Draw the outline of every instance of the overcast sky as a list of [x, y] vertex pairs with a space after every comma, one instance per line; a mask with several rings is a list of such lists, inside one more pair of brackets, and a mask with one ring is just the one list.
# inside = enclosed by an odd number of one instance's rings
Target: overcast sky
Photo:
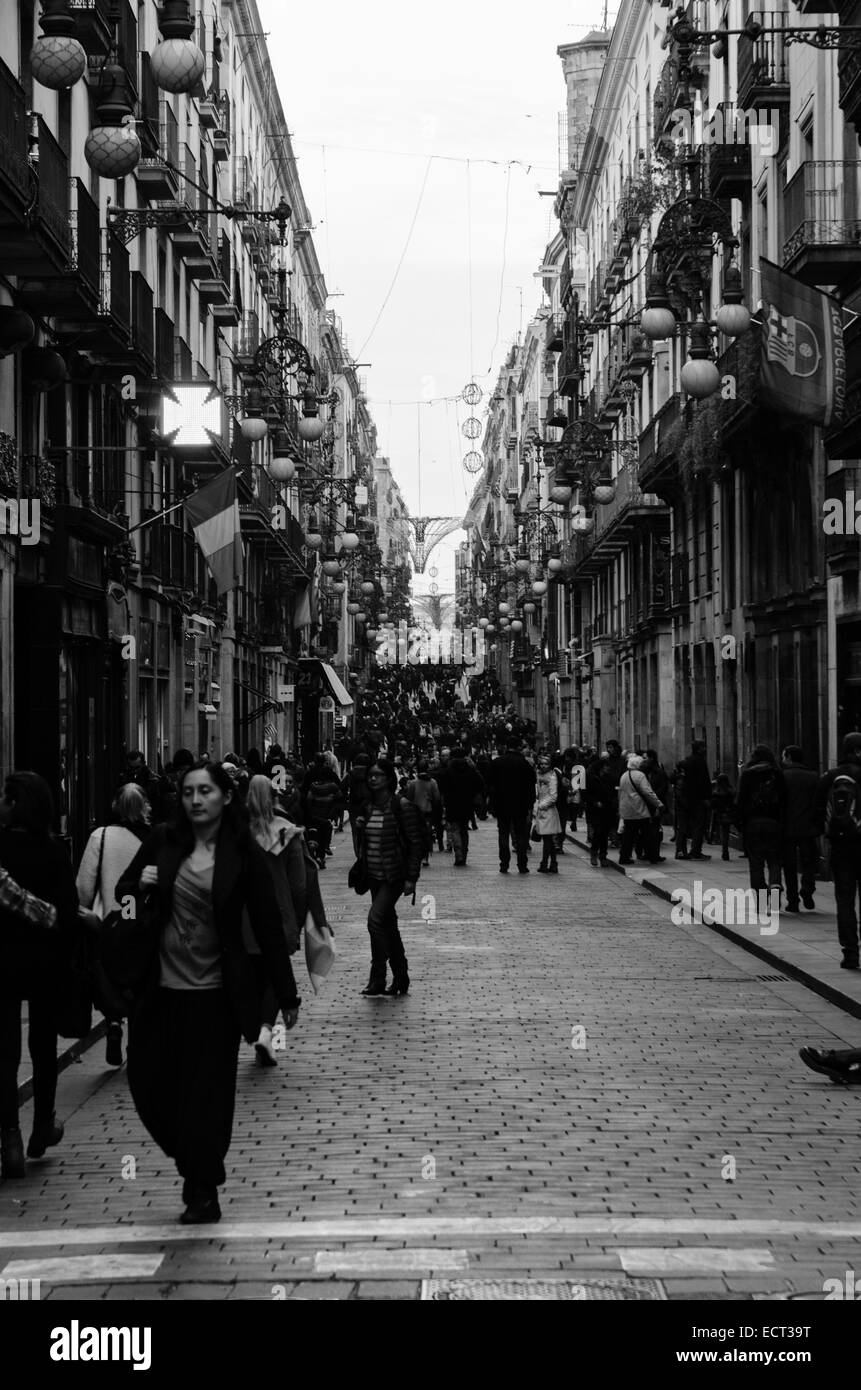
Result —
[[[557, 45], [575, 41], [603, 20], [602, 0], [538, 0], [530, 5], [474, 0], [440, 0], [427, 10], [387, 0], [331, 0], [323, 11], [303, 11], [280, 0], [257, 0], [315, 231], [315, 243], [331, 295], [329, 306], [341, 316], [351, 352], [362, 363], [379, 439], [414, 515], [463, 515], [474, 483], [461, 464], [470, 446], [460, 430], [470, 411], [460, 402], [417, 405], [438, 398], [457, 397], [472, 378], [486, 394], [475, 413], [484, 422], [484, 407], [507, 349], [541, 302], [541, 283], [534, 277], [553, 232], [552, 199], [538, 196], [558, 186], [558, 116], [565, 106], [565, 87]], [[435, 554], [441, 592], [452, 590], [455, 536]]]

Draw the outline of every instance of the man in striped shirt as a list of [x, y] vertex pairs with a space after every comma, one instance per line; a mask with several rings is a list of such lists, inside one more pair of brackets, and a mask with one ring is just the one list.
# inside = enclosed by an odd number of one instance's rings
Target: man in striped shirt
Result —
[[33, 924], [49, 928], [56, 927], [57, 913], [56, 907], [36, 897], [21, 887], [4, 869], [0, 868], [0, 907], [23, 917]]

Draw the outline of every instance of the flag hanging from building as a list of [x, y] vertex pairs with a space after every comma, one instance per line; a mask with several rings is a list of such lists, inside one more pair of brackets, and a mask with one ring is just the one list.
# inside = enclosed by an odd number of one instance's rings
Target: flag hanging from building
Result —
[[846, 375], [841, 306], [833, 297], [803, 282], [761, 257], [763, 316], [761, 332], [761, 366], [760, 399], [770, 409], [828, 426], [841, 420], [845, 403]]
[[239, 507], [237, 497], [235, 470], [231, 466], [186, 499], [184, 505], [196, 539], [216, 583], [218, 595], [222, 595], [242, 583], [244, 559], [242, 545]]

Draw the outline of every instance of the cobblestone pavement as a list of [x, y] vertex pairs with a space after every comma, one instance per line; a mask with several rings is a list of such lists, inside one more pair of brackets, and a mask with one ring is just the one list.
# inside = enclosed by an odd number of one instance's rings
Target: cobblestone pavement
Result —
[[587, 855], [571, 844], [552, 876], [498, 874], [495, 824], [487, 820], [473, 837], [468, 869], [453, 871], [450, 855], [435, 856], [401, 919], [414, 986], [406, 999], [364, 999], [359, 992], [367, 978], [366, 902], [346, 891], [350, 836], [339, 835], [323, 882], [341, 955], [324, 993], [315, 999], [303, 979], [301, 1021], [274, 1071], [261, 1071], [243, 1047], [234, 1138], [219, 1227], [180, 1228], [179, 1181], [136, 1120], [123, 1072], [105, 1070], [101, 1042], [62, 1074], [59, 1102], [67, 1139], [21, 1181], [0, 1184], [0, 1269], [3, 1277], [40, 1277], [42, 1299], [419, 1298], [426, 1279], [628, 1281], [627, 1290], [672, 1298], [773, 1298], [822, 1293], [823, 1281], [853, 1269], [861, 1237], [861, 1158], [857, 1149], [861, 1090], [836, 1087], [801, 1066], [798, 1045], [859, 1046], [861, 1022], [707, 928], [672, 924], [669, 904], [629, 877], [590, 868]]

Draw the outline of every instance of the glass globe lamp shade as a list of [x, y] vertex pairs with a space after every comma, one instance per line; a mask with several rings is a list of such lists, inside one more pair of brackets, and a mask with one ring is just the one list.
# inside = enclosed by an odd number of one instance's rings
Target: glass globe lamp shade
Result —
[[489, 619], [485, 617], [481, 617], [478, 621], [479, 627], [483, 629], [487, 629], [490, 625]]
[[749, 330], [751, 322], [751, 317], [746, 305], [739, 303], [724, 303], [718, 309], [715, 316], [715, 321], [720, 331], [729, 336], [738, 337]]
[[559, 557], [551, 557], [548, 561], [548, 571], [553, 575], [560, 573], [563, 567], [563, 560]]
[[322, 572], [329, 577], [335, 577], [340, 574], [341, 568], [339, 560], [335, 557], [329, 556], [322, 563]]
[[604, 484], [598, 484], [594, 489], [594, 496], [595, 500], [598, 504], [605, 505], [613, 501], [615, 496], [616, 490], [615, 483], [606, 483]]
[[204, 75], [206, 63], [203, 51], [189, 38], [168, 38], [157, 44], [150, 56], [150, 69], [158, 88], [171, 93], [189, 93]]
[[519, 574], [525, 574], [529, 572], [530, 566], [530, 559], [528, 555], [520, 555], [515, 562], [515, 568]]
[[343, 595], [346, 591], [346, 582], [342, 579], [336, 579], [331, 586], [333, 593], [339, 596]]
[[484, 630], [487, 636], [493, 636], [496, 632], [496, 627], [493, 623], [488, 623]]
[[685, 392], [694, 399], [703, 399], [712, 395], [719, 389], [721, 382], [720, 372], [715, 363], [709, 358], [696, 358], [692, 357], [682, 367], [680, 378], [681, 384]]
[[506, 617], [510, 612], [510, 605], [506, 602], [501, 602], [498, 606], [498, 612], [501, 617]]
[[387, 609], [381, 609], [379, 613], [379, 617], [380, 621], [384, 623], [389, 621], [389, 614]]
[[573, 494], [573, 488], [565, 484], [555, 484], [549, 492], [549, 500], [555, 504], [560, 505], [565, 505], [570, 501]]
[[74, 37], [63, 35], [41, 35], [36, 41], [31, 51], [30, 60], [32, 76], [40, 85], [53, 90], [67, 90], [78, 82], [87, 68], [87, 57], [84, 48]]
[[537, 612], [537, 604], [530, 601], [528, 601], [523, 604], [523, 610], [525, 614], [532, 615]]
[[360, 545], [360, 537], [354, 530], [346, 530], [341, 537], [341, 545], [344, 550], [351, 552], [355, 550]]
[[360, 609], [354, 616], [357, 623], [365, 623], [367, 616], [366, 612]]
[[578, 534], [582, 535], [589, 534], [594, 528], [594, 518], [584, 514], [581, 514], [572, 519], [572, 529]]
[[317, 442], [322, 436], [325, 427], [323, 422], [317, 417], [303, 417], [299, 419], [297, 428], [299, 436], [304, 442]]
[[372, 581], [366, 580], [361, 583], [360, 588], [362, 593], [369, 596], [375, 592], [375, 586]]
[[669, 306], [653, 305], [644, 310], [641, 317], [640, 326], [642, 333], [651, 341], [661, 341], [669, 338], [676, 326], [676, 320], [675, 315]]
[[35, 335], [36, 328], [34, 320], [24, 311], [13, 306], [0, 306], [0, 358], [22, 351], [31, 343]]
[[539, 579], [534, 582], [532, 586], [532, 591], [535, 596], [540, 597], [546, 594], [548, 589], [548, 585], [547, 581]]
[[129, 174], [138, 166], [141, 156], [141, 144], [133, 124], [101, 125], [92, 128], [85, 142], [84, 155], [89, 166], [99, 177], [107, 179], [119, 179]]
[[308, 548], [314, 550], [319, 550], [323, 544], [323, 536], [315, 531], [310, 531], [305, 533], [305, 543]]
[[268, 425], [262, 417], [254, 416], [246, 416], [240, 423], [240, 430], [244, 439], [249, 442], [258, 442], [264, 438], [268, 431]]
[[347, 603], [347, 612], [355, 617], [361, 610], [361, 605], [353, 600]]
[[267, 472], [273, 481], [279, 483], [287, 482], [293, 479], [296, 471], [296, 466], [294, 460], [290, 458], [276, 456], [268, 463]]
[[370, 639], [375, 639], [378, 635], [378, 628], [371, 626], [366, 626], [365, 631], [366, 636]]
[[511, 631], [520, 634], [523, 630], [523, 622], [519, 619], [514, 619], [510, 625]]

